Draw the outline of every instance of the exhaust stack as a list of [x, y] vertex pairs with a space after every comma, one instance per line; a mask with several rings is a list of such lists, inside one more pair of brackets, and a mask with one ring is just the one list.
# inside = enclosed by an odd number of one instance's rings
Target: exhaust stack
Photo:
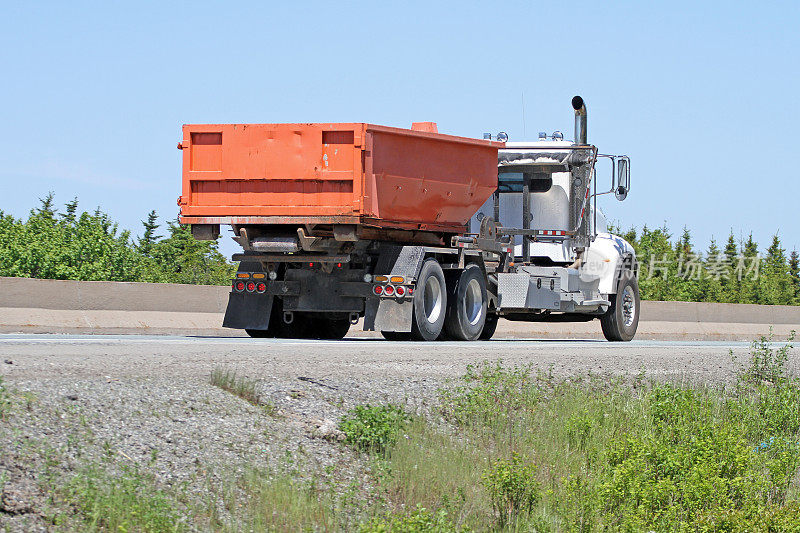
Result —
[[575, 143], [579, 145], [588, 145], [587, 136], [587, 113], [585, 103], [581, 96], [574, 96], [572, 100], [572, 105], [575, 112], [575, 133], [574, 135]]

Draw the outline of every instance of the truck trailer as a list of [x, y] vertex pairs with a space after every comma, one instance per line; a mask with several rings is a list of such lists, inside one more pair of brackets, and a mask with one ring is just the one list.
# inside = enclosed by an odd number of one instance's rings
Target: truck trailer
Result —
[[[492, 338], [500, 318], [518, 321], [600, 321], [605, 338], [611, 341], [630, 341], [635, 335], [639, 317], [638, 264], [631, 244], [608, 232], [596, 198], [609, 193], [624, 201], [630, 189], [630, 159], [626, 156], [601, 154], [587, 139], [587, 109], [581, 96], [572, 98], [575, 122], [574, 141], [565, 140], [562, 133], [540, 133], [537, 142], [509, 142], [506, 133], [476, 139], [440, 134], [435, 123], [414, 123], [410, 129], [355, 123], [267, 124], [196, 124], [183, 126], [183, 175], [180, 222], [189, 225], [196, 239], [218, 239], [221, 226], [230, 226], [242, 251], [232, 256], [239, 263], [222, 326], [243, 329], [252, 337], [342, 339], [362, 318], [364, 331], [378, 331], [388, 340], [432, 341], [439, 339], [466, 341]], [[603, 159], [611, 169], [611, 188], [597, 191], [596, 166]]]

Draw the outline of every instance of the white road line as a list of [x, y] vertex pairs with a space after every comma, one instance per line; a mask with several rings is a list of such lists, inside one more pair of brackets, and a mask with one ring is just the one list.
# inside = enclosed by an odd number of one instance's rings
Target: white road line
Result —
[[[409, 348], [461, 347], [499, 346], [506, 345], [510, 347], [531, 346], [574, 347], [597, 346], [601, 345], [606, 349], [622, 349], [627, 347], [702, 346], [737, 347], [750, 345], [746, 342], [724, 341], [665, 341], [635, 340], [630, 343], [611, 343], [594, 339], [566, 339], [508, 338], [470, 343], [452, 342], [422, 343], [410, 343], [399, 341], [386, 341], [382, 339], [365, 337], [346, 339], [338, 341], [287, 339], [268, 339], [197, 337], [168, 337], [116, 336], [93, 335], [89, 336], [45, 336], [33, 334], [0, 334], [0, 345], [27, 345], [31, 344], [60, 345], [118, 345], [141, 344], [185, 345], [270, 346], [340, 346], [344, 345], [365, 346], [376, 344], [375, 346], [401, 346]], [[781, 341], [774, 345], [784, 345]]]

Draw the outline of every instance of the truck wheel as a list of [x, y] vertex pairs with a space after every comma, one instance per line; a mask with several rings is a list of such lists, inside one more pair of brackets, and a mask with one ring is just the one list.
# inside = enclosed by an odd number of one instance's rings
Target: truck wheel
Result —
[[632, 340], [637, 330], [640, 310], [640, 301], [638, 285], [636, 278], [630, 271], [626, 271], [622, 276], [618, 284], [617, 294], [611, 295], [610, 300], [611, 304], [606, 312], [600, 318], [603, 334], [608, 341], [628, 341]]
[[280, 338], [311, 339], [316, 338], [316, 331], [312, 320], [305, 313], [299, 312], [293, 312], [293, 321], [289, 324], [283, 322], [282, 313], [279, 322], [277, 337]]
[[350, 322], [348, 318], [340, 319], [335, 319], [325, 318], [318, 321], [316, 325], [319, 329], [319, 338], [329, 340], [340, 340], [344, 338], [350, 329]]
[[422, 341], [433, 341], [438, 337], [442, 330], [444, 324], [447, 307], [447, 295], [445, 278], [442, 268], [434, 258], [429, 258], [424, 261], [418, 276], [413, 302], [413, 309], [411, 339]]
[[448, 336], [454, 340], [471, 341], [479, 338], [484, 327], [487, 314], [487, 300], [486, 281], [482, 270], [478, 265], [470, 264], [460, 274], [456, 282], [451, 288], [448, 295], [448, 304], [445, 322], [445, 328]]
[[490, 340], [494, 335], [498, 325], [499, 319], [498, 315], [494, 314], [487, 314], [483, 329], [479, 337], [480, 340]]
[[273, 332], [269, 329], [265, 330], [255, 329], [245, 329], [245, 332], [252, 338], [274, 338], [275, 336]]
[[411, 332], [398, 332], [380, 331], [381, 335], [387, 340], [392, 341], [405, 341], [411, 339]]

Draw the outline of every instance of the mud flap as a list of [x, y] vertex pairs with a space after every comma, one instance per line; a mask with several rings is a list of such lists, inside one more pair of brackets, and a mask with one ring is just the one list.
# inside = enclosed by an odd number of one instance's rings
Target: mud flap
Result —
[[269, 327], [271, 311], [273, 306], [274, 296], [263, 294], [237, 293], [231, 291], [223, 322], [223, 327], [238, 329], [246, 329], [267, 330]]
[[371, 331], [404, 332], [410, 332], [412, 327], [413, 300], [408, 300], [400, 302], [395, 300], [385, 299], [380, 300], [374, 299], [368, 299], [365, 311], [364, 331]]

